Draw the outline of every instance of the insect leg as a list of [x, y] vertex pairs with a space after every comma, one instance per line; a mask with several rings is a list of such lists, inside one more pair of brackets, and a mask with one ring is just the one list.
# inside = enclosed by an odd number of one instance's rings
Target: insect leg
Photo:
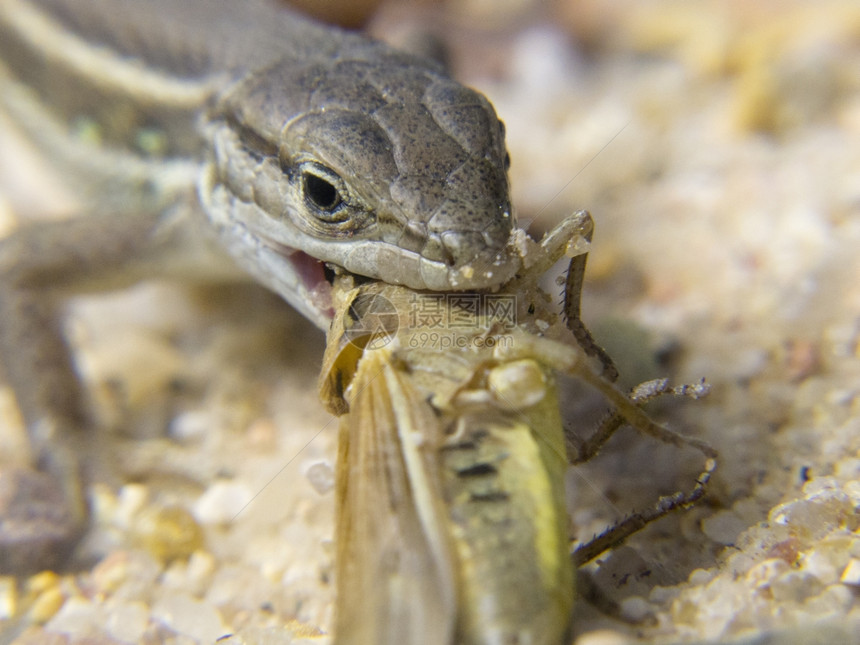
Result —
[[[605, 350], [597, 344], [581, 318], [581, 297], [588, 253], [583, 253], [571, 258], [567, 273], [563, 295], [563, 307], [562, 312], [567, 327], [573, 334], [578, 344], [587, 355], [597, 357], [603, 366], [603, 376], [614, 383], [618, 377], [618, 372], [611, 358]], [[586, 241], [591, 242], [592, 230], [588, 228], [583, 234]]]
[[[672, 445], [688, 445], [702, 452], [707, 458], [704, 471], [697, 477], [695, 487], [688, 493], [677, 492], [670, 496], [662, 497], [652, 509], [631, 514], [590, 541], [577, 548], [571, 556], [575, 566], [579, 566], [593, 559], [606, 550], [619, 545], [628, 537], [642, 529], [648, 524], [672, 512], [689, 508], [702, 498], [711, 475], [716, 467], [716, 451], [703, 441], [687, 437], [658, 426], [660, 433], [647, 432], [652, 436]], [[639, 405], [668, 394], [676, 396], [686, 396], [697, 399], [706, 395], [709, 389], [704, 382], [691, 385], [670, 386], [667, 379], [655, 379], [634, 387], [630, 395], [630, 401]], [[575, 448], [576, 456], [571, 463], [583, 463], [596, 455], [600, 448], [619, 427], [627, 420], [616, 412], [605, 418], [596, 432]]]
[[[583, 440], [576, 439], [570, 431], [566, 431], [569, 459], [572, 464], [584, 463], [596, 456], [602, 447], [620, 427], [628, 422], [624, 416], [615, 411], [610, 411], [599, 424], [597, 428], [590, 436]], [[640, 384], [631, 389], [630, 400], [640, 406], [664, 395], [685, 396], [696, 399], [706, 396], [710, 389], [703, 381], [697, 384], [686, 384], [670, 387], [668, 379], [655, 379]], [[694, 447], [709, 457], [715, 456], [712, 449], [705, 443], [673, 432], [665, 428], [659, 427], [657, 433], [647, 432], [664, 442], [679, 445], [685, 444]]]
[[574, 566], [578, 567], [590, 561], [606, 550], [620, 545], [626, 538], [640, 530], [650, 523], [663, 517], [672, 512], [689, 508], [701, 499], [711, 475], [716, 467], [716, 460], [710, 457], [706, 462], [705, 469], [697, 478], [695, 487], [688, 493], [677, 492], [669, 496], [661, 497], [653, 508], [646, 511], [632, 513], [588, 542], [575, 549], [571, 556]]

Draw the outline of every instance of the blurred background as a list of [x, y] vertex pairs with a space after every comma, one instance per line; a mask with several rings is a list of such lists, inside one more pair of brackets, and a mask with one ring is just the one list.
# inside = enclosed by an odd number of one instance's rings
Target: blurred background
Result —
[[[652, 411], [671, 428], [710, 442], [722, 455], [706, 499], [690, 511], [652, 525], [587, 570], [601, 590], [620, 605], [621, 618], [603, 615], [587, 603], [577, 603], [573, 641], [579, 645], [693, 642], [849, 643], [860, 633], [860, 129], [860, 5], [853, 1], [491, 0], [357, 2], [294, 2], [321, 18], [445, 60], [457, 78], [487, 94], [507, 128], [514, 201], [520, 222], [536, 236], [576, 208], [590, 210], [596, 223], [583, 306], [584, 318], [618, 363], [626, 385], [665, 375], [677, 383], [707, 380], [713, 392], [703, 401], [666, 401]], [[106, 420], [126, 429], [104, 436], [105, 477], [90, 490], [98, 523], [82, 554], [111, 552], [82, 574], [34, 579], [18, 591], [0, 576], [0, 617], [28, 615], [35, 643], [49, 634], [73, 634], [63, 644], [98, 632], [105, 642], [207, 642], [231, 632], [229, 643], [329, 642], [332, 594], [332, 486], [336, 425], [317, 402], [315, 381], [324, 344], [322, 336], [267, 294], [231, 289], [195, 293], [159, 285], [77, 305], [71, 327]], [[571, 534], [583, 541], [632, 510], [650, 507], [659, 496], [691, 488], [703, 458], [622, 430], [596, 459], [569, 472]], [[568, 410], [576, 432], [587, 433], [590, 398]], [[0, 411], [12, 420], [8, 391], [0, 390]], [[13, 218], [0, 207], [0, 228]]]

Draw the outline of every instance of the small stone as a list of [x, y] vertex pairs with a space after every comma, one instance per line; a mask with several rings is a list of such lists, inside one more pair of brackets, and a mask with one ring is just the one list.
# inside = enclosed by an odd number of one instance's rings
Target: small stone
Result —
[[794, 571], [790, 571], [785, 574], [772, 581], [770, 585], [774, 600], [779, 603], [792, 602], [802, 603], [808, 598], [816, 596], [823, 590], [824, 586], [815, 577], [804, 572]]
[[118, 502], [113, 519], [115, 525], [127, 528], [131, 526], [135, 517], [145, 506], [148, 502], [150, 497], [148, 488], [141, 484], [126, 484], [120, 490], [117, 501]]
[[220, 614], [216, 608], [205, 602], [195, 599], [186, 593], [177, 592], [165, 594], [154, 606], [152, 613], [178, 633], [195, 639], [201, 643], [212, 643], [229, 632], [224, 624]]
[[212, 417], [212, 414], [206, 411], [189, 411], [180, 414], [173, 418], [169, 427], [169, 435], [178, 442], [186, 444], [197, 442], [204, 438], [211, 429], [216, 425]]
[[187, 558], [195, 551], [203, 547], [204, 539], [203, 532], [192, 514], [185, 508], [179, 506], [153, 507], [147, 508], [139, 514], [132, 528], [132, 539], [135, 544], [145, 549], [160, 561], [167, 562], [179, 558]]
[[299, 621], [294, 619], [287, 622], [285, 626], [290, 632], [294, 639], [313, 639], [324, 635], [324, 633], [317, 627], [313, 625]]
[[671, 612], [672, 620], [675, 625], [695, 625], [699, 618], [699, 604], [686, 596], [682, 596], [675, 599], [671, 606]]
[[119, 503], [118, 497], [110, 487], [101, 483], [95, 483], [88, 488], [88, 497], [91, 514], [91, 519], [93, 523], [105, 525], [113, 524], [116, 516]]
[[205, 593], [210, 585], [215, 568], [215, 562], [211, 554], [201, 551], [195, 551], [188, 560], [174, 560], [161, 578], [161, 582], [165, 588], [171, 588], [184, 590], [196, 595], [201, 595]]
[[203, 583], [211, 578], [216, 569], [216, 561], [212, 554], [205, 551], [195, 551], [191, 556], [188, 562], [187, 572], [190, 580], [195, 583]]
[[806, 556], [802, 561], [802, 566], [803, 570], [812, 575], [817, 579], [826, 585], [837, 581], [839, 573], [836, 563], [826, 554], [820, 551], [814, 551]]
[[746, 579], [754, 588], [761, 588], [769, 585], [780, 576], [791, 570], [791, 567], [784, 560], [776, 558], [771, 558], [755, 565], [746, 574]]
[[51, 571], [44, 571], [30, 577], [27, 581], [26, 588], [28, 594], [36, 595], [59, 584], [60, 579], [59, 575]]
[[644, 598], [640, 596], [632, 596], [622, 600], [620, 604], [620, 612], [622, 617], [627, 620], [634, 623], [638, 623], [642, 622], [648, 618], [653, 616], [654, 612], [654, 607]]
[[709, 570], [699, 568], [692, 571], [688, 577], [688, 582], [694, 586], [701, 586], [709, 582], [714, 577], [714, 573]]
[[321, 495], [325, 495], [334, 487], [335, 479], [334, 471], [330, 463], [326, 462], [317, 462], [307, 467], [306, 476], [311, 484], [315, 491]]
[[43, 624], [52, 618], [63, 606], [66, 601], [66, 598], [60, 586], [56, 585], [43, 591], [38, 595], [29, 612], [30, 618], [34, 623]]
[[844, 585], [839, 584], [835, 584], [827, 587], [818, 595], [807, 600], [804, 604], [804, 609], [817, 616], [824, 616], [832, 614], [842, 615], [850, 611], [854, 603], [854, 595], [851, 589]]
[[104, 616], [103, 607], [83, 597], [77, 596], [68, 600], [45, 627], [48, 631], [64, 633], [74, 636], [82, 636], [89, 635], [101, 627]]
[[799, 541], [793, 537], [779, 541], [769, 548], [766, 554], [767, 559], [778, 558], [790, 565], [794, 563], [798, 557]]
[[822, 478], [808, 483], [803, 490], [809, 497], [777, 506], [769, 514], [770, 521], [777, 525], [786, 526], [792, 535], [807, 540], [818, 540], [837, 528], [851, 521], [855, 514], [854, 505], [850, 497], [842, 492], [828, 488]]
[[127, 603], [119, 603], [110, 608], [104, 626], [107, 633], [114, 638], [120, 641], [132, 643], [140, 642], [145, 632], [149, 622], [149, 609], [143, 602], [129, 602]]
[[129, 600], [145, 598], [149, 588], [161, 572], [160, 566], [148, 553], [141, 551], [115, 551], [109, 555], [95, 566], [92, 572], [92, 580], [96, 591]]
[[248, 486], [242, 483], [226, 480], [219, 480], [212, 484], [194, 504], [193, 512], [198, 521], [204, 524], [226, 524], [232, 521], [247, 505], [255, 496]]

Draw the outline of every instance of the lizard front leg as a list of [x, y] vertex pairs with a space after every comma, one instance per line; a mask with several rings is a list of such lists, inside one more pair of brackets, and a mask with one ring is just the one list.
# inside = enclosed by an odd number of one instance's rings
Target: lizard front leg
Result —
[[12, 386], [27, 427], [33, 465], [0, 464], [0, 573], [21, 573], [38, 568], [55, 567], [64, 559], [83, 531], [86, 515], [86, 507], [81, 488], [75, 446], [81, 442], [81, 430], [85, 424], [78, 384], [64, 340], [60, 334], [56, 299], [9, 283], [4, 274], [0, 291], [0, 356], [6, 377]]
[[0, 365], [13, 390], [26, 425], [32, 463], [25, 465], [0, 463], [0, 573], [21, 573], [62, 564], [86, 527], [87, 509], [80, 478], [79, 455], [84, 454], [85, 430], [89, 420], [77, 377], [62, 330], [61, 312], [65, 298], [76, 293], [97, 291], [129, 285], [152, 273], [163, 273], [179, 246], [182, 228], [164, 214], [93, 216], [26, 226], [0, 242]]

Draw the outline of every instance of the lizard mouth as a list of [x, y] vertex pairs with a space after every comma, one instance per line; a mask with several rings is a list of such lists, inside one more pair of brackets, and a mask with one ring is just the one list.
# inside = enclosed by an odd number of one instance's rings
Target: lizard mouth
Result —
[[317, 311], [330, 321], [334, 315], [334, 310], [331, 289], [334, 276], [333, 272], [326, 263], [300, 250], [281, 247], [279, 250], [284, 258], [292, 265], [294, 271], [309, 299], [309, 304]]
[[[263, 235], [257, 235], [257, 239], [270, 254], [269, 266], [285, 262], [289, 268], [286, 272], [277, 269], [266, 271], [265, 282], [307, 317], [323, 328], [327, 327], [335, 315], [332, 294], [333, 272], [327, 263], [303, 251], [283, 244]], [[280, 275], [281, 279], [270, 279]]]

